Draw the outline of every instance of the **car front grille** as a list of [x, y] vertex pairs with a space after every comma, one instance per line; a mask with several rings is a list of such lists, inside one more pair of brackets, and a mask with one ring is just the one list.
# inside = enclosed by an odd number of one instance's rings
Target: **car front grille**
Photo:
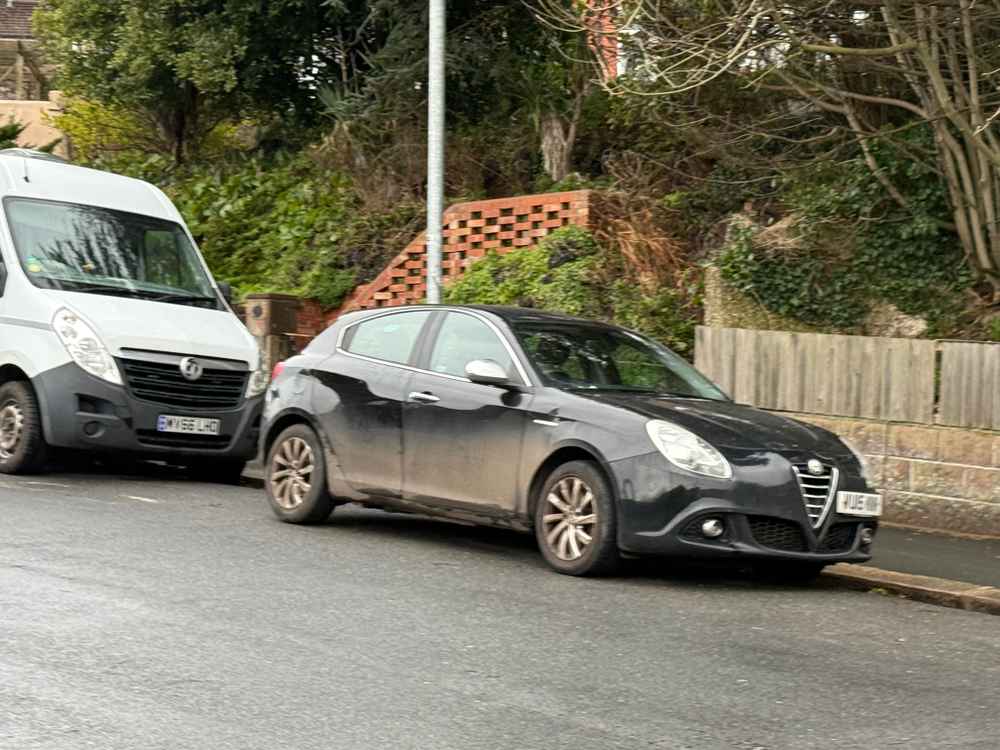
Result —
[[794, 464], [793, 468], [801, 493], [805, 509], [813, 528], [819, 528], [828, 512], [836, 491], [839, 473], [837, 469], [827, 464], [822, 464], [822, 474], [814, 474], [810, 472], [807, 464]]
[[231, 409], [240, 405], [249, 373], [241, 370], [204, 369], [202, 376], [196, 382], [185, 379], [177, 364], [133, 359], [121, 360], [127, 386], [132, 395], [138, 399], [167, 406], [203, 410]]
[[849, 551], [853, 545], [859, 524], [855, 523], [843, 523], [831, 526], [827, 532], [817, 551], [825, 553], [833, 553]]
[[804, 552], [809, 550], [806, 538], [800, 525], [792, 521], [776, 518], [760, 516], [749, 516], [747, 519], [753, 536], [757, 543], [763, 546], [782, 551], [797, 552]]

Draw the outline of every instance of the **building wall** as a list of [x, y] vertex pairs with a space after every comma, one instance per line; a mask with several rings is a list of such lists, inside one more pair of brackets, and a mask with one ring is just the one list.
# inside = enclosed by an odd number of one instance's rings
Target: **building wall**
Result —
[[34, 101], [0, 100], [0, 122], [5, 123], [12, 119], [26, 126], [18, 140], [18, 146], [42, 147], [61, 139], [59, 145], [55, 148], [54, 153], [64, 157], [69, 157], [69, 144], [62, 133], [54, 127], [51, 119], [61, 111], [58, 92], [52, 92], [48, 101]]

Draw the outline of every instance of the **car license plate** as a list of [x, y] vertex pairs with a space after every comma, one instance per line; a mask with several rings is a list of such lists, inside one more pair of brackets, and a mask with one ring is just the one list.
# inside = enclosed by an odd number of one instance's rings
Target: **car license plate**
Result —
[[840, 491], [837, 495], [837, 512], [846, 515], [876, 517], [882, 514], [882, 496], [878, 494], [865, 493], [846, 491]]
[[219, 435], [221, 430], [221, 423], [220, 419], [168, 415], [159, 415], [157, 423], [157, 432], [209, 435]]

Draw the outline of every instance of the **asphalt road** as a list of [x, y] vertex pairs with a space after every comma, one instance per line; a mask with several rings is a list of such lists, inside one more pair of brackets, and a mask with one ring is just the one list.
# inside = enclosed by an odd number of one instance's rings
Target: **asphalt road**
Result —
[[796, 588], [767, 584], [742, 574], [684, 570], [664, 563], [641, 564], [616, 580], [580, 580], [548, 572], [526, 536], [346, 508], [321, 528], [294, 528], [274, 521], [258, 490], [197, 484], [166, 474], [152, 478], [57, 474], [29, 480], [0, 477], [0, 748], [263, 750], [327, 748], [663, 749], [995, 748], [1000, 746], [995, 714], [1000, 706], [1000, 618], [822, 586]]

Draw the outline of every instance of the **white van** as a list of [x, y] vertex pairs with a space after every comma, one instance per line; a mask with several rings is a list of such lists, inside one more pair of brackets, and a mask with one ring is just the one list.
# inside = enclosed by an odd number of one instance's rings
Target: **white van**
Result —
[[0, 473], [28, 473], [42, 469], [51, 447], [130, 453], [198, 467], [219, 480], [235, 480], [256, 449], [262, 398], [269, 376], [261, 370], [257, 343], [232, 311], [220, 286], [215, 283], [178, 211], [160, 190], [142, 181], [75, 166], [33, 151], [0, 151]]

